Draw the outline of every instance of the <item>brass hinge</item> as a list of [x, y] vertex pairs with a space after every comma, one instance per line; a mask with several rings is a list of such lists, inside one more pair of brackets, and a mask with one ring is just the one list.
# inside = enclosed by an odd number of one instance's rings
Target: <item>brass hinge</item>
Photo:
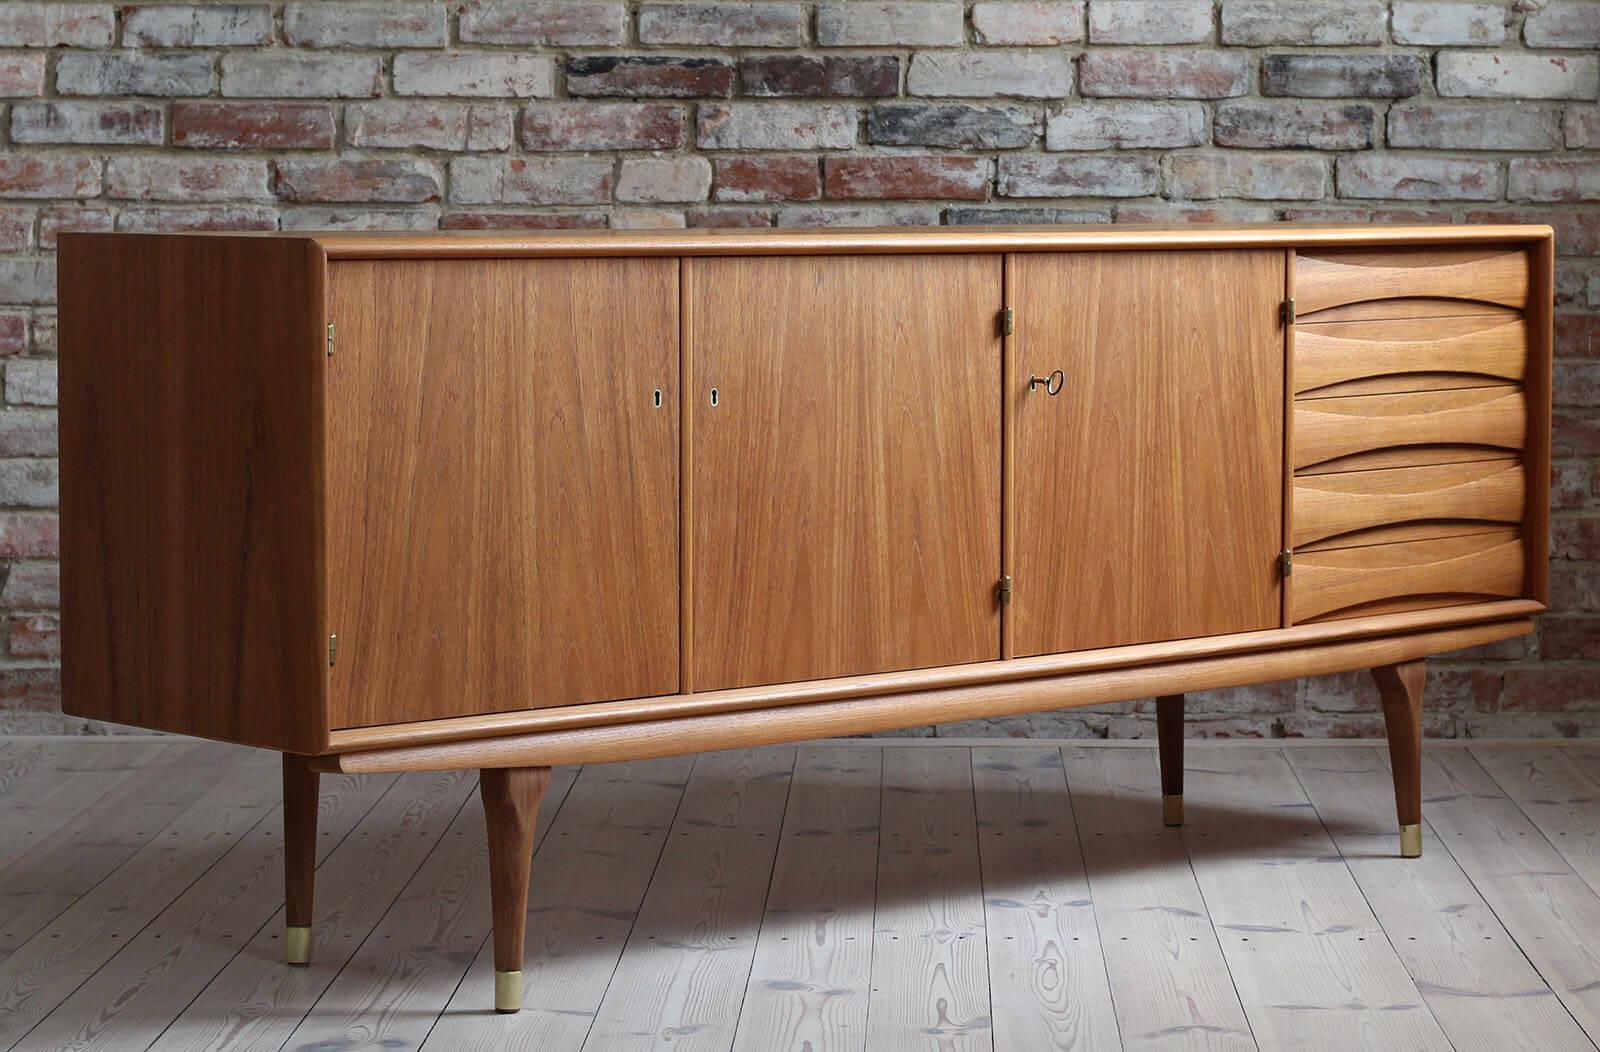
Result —
[[328, 357], [333, 357], [335, 350], [335, 323], [329, 322], [326, 327], [326, 353]]
[[329, 668], [334, 667], [336, 663], [338, 652], [338, 639], [337, 634], [331, 634], [329, 638]]
[[1291, 297], [1283, 301], [1280, 308], [1280, 316], [1283, 324], [1287, 326], [1294, 323], [1296, 319], [1296, 314], [1295, 299]]
[[1004, 335], [1011, 335], [1014, 331], [1014, 308], [1007, 306], [1000, 313], [999, 321], [1001, 330]]
[[1280, 553], [1279, 566], [1282, 577], [1289, 577], [1292, 573], [1292, 549], [1285, 549]]
[[1012, 578], [1008, 575], [1002, 575], [999, 579], [996, 586], [998, 600], [1001, 605], [1010, 605], [1012, 594]]

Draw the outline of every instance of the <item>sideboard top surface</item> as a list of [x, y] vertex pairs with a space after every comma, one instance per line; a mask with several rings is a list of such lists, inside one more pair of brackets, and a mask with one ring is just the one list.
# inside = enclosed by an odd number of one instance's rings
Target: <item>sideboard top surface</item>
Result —
[[67, 237], [204, 237], [291, 238], [314, 242], [332, 259], [632, 255], [713, 255], [1080, 251], [1176, 248], [1312, 248], [1540, 241], [1553, 238], [1552, 228], [1544, 225], [1414, 225], [1265, 223], [1261, 224], [1003, 226], [984, 227], [725, 229], [623, 231], [599, 230], [508, 232], [454, 231], [417, 232], [381, 231], [291, 233], [202, 233], [175, 235], [63, 234]]

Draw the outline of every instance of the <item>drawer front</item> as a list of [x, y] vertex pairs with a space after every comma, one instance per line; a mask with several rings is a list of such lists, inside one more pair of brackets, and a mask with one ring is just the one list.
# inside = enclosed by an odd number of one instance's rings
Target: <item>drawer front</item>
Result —
[[1298, 550], [1316, 543], [1328, 548], [1370, 544], [1374, 537], [1393, 537], [1394, 531], [1445, 528], [1458, 532], [1478, 531], [1494, 525], [1516, 524], [1523, 518], [1526, 476], [1520, 461], [1500, 460], [1306, 476], [1295, 479], [1292, 547]]
[[1373, 393], [1455, 388], [1522, 382], [1527, 369], [1527, 325], [1520, 315], [1508, 312], [1503, 315], [1472, 315], [1460, 317], [1304, 324], [1297, 326], [1293, 346], [1293, 385], [1295, 395], [1321, 398]]
[[1290, 621], [1294, 623], [1521, 596], [1524, 588], [1525, 552], [1518, 530], [1502, 529], [1475, 534], [1295, 554], [1290, 596]]
[[1522, 248], [1477, 247], [1442, 249], [1400, 249], [1333, 251], [1297, 255], [1294, 282], [1297, 315], [1301, 318], [1344, 305], [1366, 301], [1443, 299], [1521, 309], [1526, 305], [1529, 291], [1528, 255]]
[[[1519, 386], [1503, 386], [1295, 401], [1292, 462], [1297, 472], [1305, 468], [1376, 451], [1387, 451], [1402, 447], [1469, 446], [1491, 451], [1517, 451], [1525, 445], [1528, 401]], [[1423, 463], [1438, 462], [1431, 453]]]

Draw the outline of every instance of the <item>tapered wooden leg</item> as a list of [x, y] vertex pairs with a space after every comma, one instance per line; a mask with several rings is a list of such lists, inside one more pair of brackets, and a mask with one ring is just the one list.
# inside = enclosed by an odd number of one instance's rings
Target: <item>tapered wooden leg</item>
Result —
[[1412, 858], [1421, 856], [1421, 775], [1422, 705], [1425, 677], [1424, 661], [1415, 660], [1372, 669], [1372, 673], [1379, 689], [1383, 705], [1396, 798], [1401, 857]]
[[282, 758], [285, 885], [285, 958], [290, 965], [306, 966], [310, 959], [319, 793], [319, 773], [311, 768], [306, 757], [285, 753]]
[[1182, 826], [1184, 818], [1183, 795], [1184, 694], [1157, 697], [1157, 717], [1158, 746], [1163, 798], [1163, 822], [1168, 827]]
[[549, 782], [549, 768], [493, 768], [481, 770], [480, 793], [487, 825], [490, 871], [495, 971], [495, 1011], [509, 1013], [520, 1011], [522, 998], [522, 962], [532, 849], [539, 802]]

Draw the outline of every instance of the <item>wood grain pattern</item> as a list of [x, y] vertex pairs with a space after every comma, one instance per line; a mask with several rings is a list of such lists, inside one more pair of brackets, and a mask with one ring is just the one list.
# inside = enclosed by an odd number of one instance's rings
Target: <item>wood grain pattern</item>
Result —
[[1461, 445], [1506, 450], [1522, 450], [1527, 440], [1528, 402], [1521, 389], [1512, 385], [1439, 391], [1361, 396], [1297, 401], [1295, 411], [1294, 468], [1298, 469], [1358, 453], [1395, 447], [1431, 445]]
[[340, 499], [330, 505], [330, 629], [341, 639], [331, 698], [333, 724], [344, 727], [669, 693], [678, 689], [676, 265], [650, 259], [337, 264], [330, 280], [338, 349], [329, 366], [329, 480]]
[[304, 753], [324, 748], [327, 638], [323, 590], [323, 271], [322, 249], [305, 239], [194, 238], [67, 234], [59, 245], [63, 707], [73, 715]]
[[1296, 326], [1294, 354], [1294, 389], [1297, 394], [1314, 391], [1323, 396], [1350, 392], [1344, 389], [1345, 382], [1374, 377], [1393, 378], [1392, 390], [1435, 388], [1443, 385], [1468, 386], [1472, 378], [1490, 377], [1501, 381], [1520, 381], [1527, 371], [1529, 352], [1527, 325], [1521, 318], [1506, 320], [1498, 318], [1468, 317], [1325, 324], [1305, 323]]
[[883, 793], [872, 955], [872, 988], [867, 1017], [866, 1047], [874, 1052], [937, 1049], [950, 1052], [993, 1048], [992, 1019], [983, 992], [990, 989], [970, 755], [966, 748], [934, 747], [886, 751], [883, 757]]
[[314, 893], [320, 794], [319, 789], [320, 774], [302, 756], [286, 753], [282, 756], [283, 835], [285, 899], [285, 925], [292, 927], [310, 927], [314, 919]]
[[1517, 524], [1524, 514], [1525, 476], [1520, 463], [1490, 461], [1458, 464], [1297, 477], [1294, 487], [1294, 530], [1291, 544], [1298, 552], [1303, 545], [1336, 537], [1341, 544], [1362, 544], [1365, 532], [1372, 528], [1433, 520], [1474, 520], [1488, 523]]
[[[1007, 394], [1016, 423], [1018, 496], [1012, 620], [1016, 654], [1038, 654], [1264, 628], [1281, 623], [1276, 556], [1281, 549], [1283, 334], [1277, 317], [1286, 260], [1281, 252], [1147, 253], [1019, 257], [1014, 265], [1016, 382]], [[1023, 377], [1048, 375], [1057, 368], [1067, 375], [1061, 395], [1029, 390]]]
[[784, 819], [784, 824], [733, 1048], [738, 1052], [768, 1052], [773, 1049], [864, 1050], [870, 987], [883, 750], [869, 745], [841, 746], [816, 745], [799, 748]]
[[704, 690], [994, 659], [999, 656], [999, 614], [994, 592], [1000, 557], [1000, 343], [995, 319], [1001, 295], [999, 256], [699, 260], [688, 272], [696, 391], [688, 392], [693, 440], [693, 683]]
[[1451, 1046], [1409, 972], [1384, 933], [1349, 869], [1337, 864], [1338, 852], [1279, 749], [1221, 749], [1210, 743], [1194, 743], [1188, 770], [1187, 819], [1182, 836], [1230, 972], [1260, 1048], [1311, 1050], [1364, 1048], [1450, 1051]]
[[878, 731], [1088, 705], [1360, 669], [1483, 644], [1531, 632], [1532, 621], [1518, 619], [1234, 656], [1191, 659], [1161, 664], [905, 694], [819, 702], [705, 716], [680, 717], [570, 730], [369, 750], [328, 758], [329, 767], [351, 773], [467, 767], [607, 762]]
[[745, 934], [758, 926], [770, 881], [796, 750], [782, 747], [698, 756], [659, 863], [617, 969], [598, 1008], [583, 1048], [600, 1052], [628, 1052], [670, 1045], [685, 1052], [728, 1049], [732, 1044], [756, 944]]
[[1382, 600], [1400, 598], [1437, 597], [1441, 603], [1460, 602], [1492, 596], [1517, 596], [1523, 593], [1525, 566], [1522, 542], [1516, 530], [1502, 529], [1487, 533], [1307, 553], [1296, 558], [1294, 571], [1297, 581], [1292, 618], [1297, 623]]
[[1378, 751], [1370, 747], [1320, 748], [1283, 750], [1349, 870], [1421, 994], [1457, 1052], [1500, 1052], [1512, 1048], [1583, 1050], [1589, 1043], [1448, 851], [1425, 824], [1423, 856], [1406, 860], [1394, 856], [1387, 773]]
[[1256, 248], [1370, 246], [1408, 246], [1550, 242], [1554, 232], [1546, 225], [1349, 224], [1325, 225], [1273, 223], [1249, 224], [1091, 225], [830, 229], [702, 229], [696, 230], [489, 232], [324, 232], [315, 237], [331, 258], [391, 259], [406, 258], [497, 258], [551, 256], [713, 256], [855, 254], [1088, 251], [1163, 248]]
[[1235, 989], [1179, 832], [1159, 824], [1161, 787], [1156, 758], [1148, 749], [1118, 754], [1104, 748], [1069, 746], [1062, 749], [1110, 986], [1124, 1048], [1152, 1052], [1256, 1052], [1257, 1046]]
[[1423, 791], [1428, 802], [1428, 820], [1438, 835], [1438, 844], [1448, 849], [1514, 940], [1592, 1042], [1600, 1041], [1600, 898], [1466, 749], [1424, 753]]
[[1357, 250], [1298, 254], [1296, 262], [1296, 313], [1302, 317], [1328, 308], [1359, 301], [1417, 297], [1440, 297], [1477, 301], [1521, 309], [1529, 299], [1529, 267], [1525, 249], [1476, 246], [1458, 248], [1392, 248], [1379, 251]]
[[989, 983], [995, 1047], [999, 1049], [1100, 1049], [1118, 1045], [1119, 1035], [1103, 950], [1059, 748], [996, 744], [972, 749], [972, 769], [983, 892]]

